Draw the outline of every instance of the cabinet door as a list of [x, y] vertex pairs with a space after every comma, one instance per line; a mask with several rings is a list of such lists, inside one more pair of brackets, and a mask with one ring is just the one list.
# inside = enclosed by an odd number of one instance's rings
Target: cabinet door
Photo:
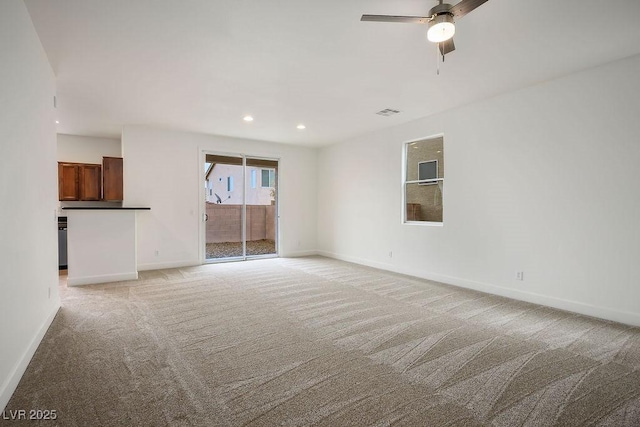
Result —
[[74, 201], [79, 200], [79, 166], [76, 164], [58, 163], [58, 173], [59, 195], [59, 201]]
[[101, 200], [101, 166], [92, 164], [84, 164], [80, 166], [80, 200], [89, 201], [94, 201]]
[[106, 201], [119, 201], [123, 200], [123, 159], [114, 157], [103, 157], [103, 199]]

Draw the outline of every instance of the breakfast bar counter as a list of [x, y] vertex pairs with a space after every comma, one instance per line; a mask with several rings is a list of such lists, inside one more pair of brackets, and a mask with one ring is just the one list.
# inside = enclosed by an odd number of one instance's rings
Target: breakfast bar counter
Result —
[[140, 211], [150, 210], [148, 207], [62, 207], [66, 212], [68, 220], [67, 230], [68, 246], [68, 285], [72, 286], [129, 280], [138, 279], [136, 248], [136, 218]]

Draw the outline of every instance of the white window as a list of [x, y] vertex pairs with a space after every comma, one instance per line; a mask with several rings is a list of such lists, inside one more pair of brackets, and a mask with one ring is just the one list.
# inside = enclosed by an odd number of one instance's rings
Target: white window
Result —
[[227, 179], [227, 190], [228, 192], [232, 192], [234, 187], [234, 183], [233, 176], [228, 176]]
[[405, 223], [425, 222], [430, 223], [443, 223], [443, 197], [444, 175], [443, 137], [438, 137], [404, 144], [404, 204], [403, 209]]
[[254, 189], [257, 187], [257, 171], [256, 169], [252, 169], [251, 172], [250, 182], [251, 184], [251, 188]]
[[273, 169], [262, 169], [261, 172], [261, 187], [265, 188], [268, 187], [275, 187], [275, 170]]

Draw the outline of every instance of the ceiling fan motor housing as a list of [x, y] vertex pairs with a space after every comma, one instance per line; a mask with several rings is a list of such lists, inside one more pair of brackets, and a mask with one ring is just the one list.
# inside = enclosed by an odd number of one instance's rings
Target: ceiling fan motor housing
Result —
[[451, 12], [452, 5], [444, 3], [445, 4], [439, 4], [434, 7], [429, 11], [429, 15], [432, 17], [443, 14], [446, 14], [453, 15]]

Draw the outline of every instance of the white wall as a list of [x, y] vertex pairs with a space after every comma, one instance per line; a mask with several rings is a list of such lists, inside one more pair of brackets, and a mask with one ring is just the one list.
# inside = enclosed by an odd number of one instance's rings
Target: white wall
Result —
[[2, 276], [0, 283], [0, 411], [4, 409], [59, 306], [57, 267], [57, 221], [55, 216], [57, 188], [55, 117], [53, 106], [55, 83], [53, 74], [22, 0], [2, 0], [0, 4], [0, 64], [0, 145], [2, 149], [0, 157], [0, 198], [4, 203], [0, 224], [0, 269]]
[[[640, 55], [430, 117], [319, 150], [318, 238], [320, 253], [330, 256], [619, 321], [640, 325], [640, 186]], [[402, 142], [444, 133], [444, 151], [447, 174], [444, 185], [444, 226], [403, 225], [401, 200]], [[515, 272], [524, 271], [524, 281], [515, 281]]]
[[137, 253], [139, 270], [201, 264], [201, 219], [204, 207], [204, 160], [201, 156], [202, 149], [218, 153], [234, 153], [280, 159], [279, 209], [280, 219], [279, 244], [281, 256], [292, 256], [314, 253], [316, 246], [316, 180], [317, 150], [287, 145], [209, 135], [168, 131], [139, 126], [124, 126], [122, 140], [124, 163], [124, 206], [151, 206], [151, 211], [138, 213], [138, 240]]
[[121, 157], [122, 152], [120, 140], [116, 139], [81, 136], [62, 134], [57, 134], [57, 157], [58, 161], [81, 163], [85, 163], [102, 164], [103, 156], [112, 157]]
[[111, 282], [127, 280], [134, 280], [138, 278], [136, 262], [136, 219], [137, 211], [133, 210], [70, 210], [66, 211], [68, 218], [68, 270], [67, 285], [70, 286]]

